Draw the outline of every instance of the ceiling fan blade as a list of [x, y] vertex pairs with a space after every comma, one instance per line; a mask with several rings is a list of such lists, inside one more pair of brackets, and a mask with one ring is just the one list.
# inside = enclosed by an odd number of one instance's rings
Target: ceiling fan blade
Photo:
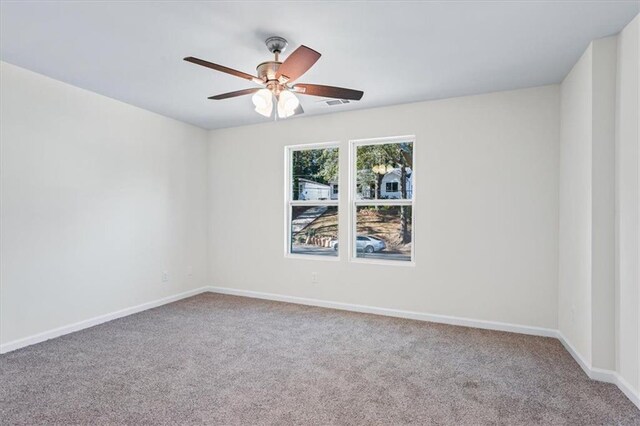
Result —
[[276, 76], [277, 79], [284, 77], [285, 82], [293, 81], [300, 77], [314, 65], [320, 57], [321, 54], [301, 44], [295, 51], [291, 53], [279, 67]]
[[249, 89], [245, 89], [226, 93], [208, 97], [208, 99], [217, 100], [221, 100], [240, 96], [252, 94], [262, 89], [258, 88], [251, 88]]
[[189, 62], [209, 68], [238, 77], [255, 82], [259, 84], [263, 84], [263, 81], [257, 77], [237, 70], [213, 63], [198, 58], [192, 57], [187, 57], [183, 59], [188, 62]]
[[304, 113], [304, 111], [301, 104], [299, 104], [297, 108], [294, 111], [293, 116], [299, 115]]
[[301, 94], [324, 97], [353, 100], [360, 100], [365, 92], [362, 91], [338, 87], [310, 84], [297, 84], [293, 86], [294, 91]]

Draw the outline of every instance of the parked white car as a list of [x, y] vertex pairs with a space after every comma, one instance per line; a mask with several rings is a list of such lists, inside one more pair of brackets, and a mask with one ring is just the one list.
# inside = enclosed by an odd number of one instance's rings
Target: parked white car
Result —
[[[370, 253], [382, 251], [386, 248], [386, 244], [384, 240], [376, 237], [365, 235], [358, 235], [356, 239], [356, 251], [361, 252]], [[330, 245], [334, 250], [338, 250], [338, 240], [331, 240]]]

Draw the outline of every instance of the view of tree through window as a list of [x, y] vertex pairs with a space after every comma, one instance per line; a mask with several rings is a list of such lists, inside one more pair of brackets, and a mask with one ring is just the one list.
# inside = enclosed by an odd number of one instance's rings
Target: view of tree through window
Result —
[[291, 253], [300, 254], [322, 255], [337, 256], [338, 250], [338, 209], [334, 206], [293, 206], [291, 216]]
[[355, 194], [353, 207], [355, 211], [355, 256], [359, 258], [406, 261], [412, 261], [413, 162], [413, 142], [379, 143], [359, 143], [355, 145], [356, 152], [355, 163]]
[[407, 262], [413, 261], [414, 145], [412, 138], [393, 138], [389, 140], [359, 141], [350, 142], [353, 157], [350, 198], [351, 234], [349, 241], [339, 242], [339, 144], [320, 144], [287, 148], [288, 192], [286, 212], [288, 224], [287, 254], [336, 257], [343, 245], [348, 248], [352, 256], [359, 259]]
[[289, 228], [290, 242], [288, 251], [292, 254], [338, 256], [338, 206], [339, 190], [338, 186], [339, 166], [338, 160], [339, 156], [338, 147], [326, 147], [328, 148], [290, 150], [290, 165]]
[[357, 199], [411, 199], [413, 188], [412, 172], [413, 160], [413, 142], [398, 143], [363, 145], [357, 147]]
[[333, 148], [299, 150], [293, 151], [292, 160], [292, 200], [322, 200], [331, 199], [333, 195], [337, 200], [338, 190], [338, 147]]
[[369, 258], [406, 261], [411, 260], [411, 236], [412, 210], [411, 206], [388, 206], [356, 206], [356, 256]]

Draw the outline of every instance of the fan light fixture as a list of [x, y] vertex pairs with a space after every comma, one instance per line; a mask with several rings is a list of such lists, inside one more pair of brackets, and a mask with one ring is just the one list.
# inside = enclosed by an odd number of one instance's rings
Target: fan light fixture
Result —
[[289, 91], [284, 91], [279, 94], [279, 97], [277, 107], [278, 116], [281, 118], [285, 118], [294, 115], [296, 109], [300, 103], [298, 99], [294, 94]]
[[[284, 90], [277, 97], [277, 113], [279, 118], [286, 118], [294, 115], [300, 103], [297, 97], [292, 93], [290, 91]], [[252, 101], [255, 107], [255, 111], [266, 117], [270, 117], [273, 111], [273, 95], [271, 90], [265, 88], [257, 91], [252, 97]]]
[[266, 117], [270, 117], [273, 109], [273, 98], [272, 94], [270, 90], [265, 88], [257, 91], [252, 97], [252, 101], [255, 107], [255, 111], [262, 115]]

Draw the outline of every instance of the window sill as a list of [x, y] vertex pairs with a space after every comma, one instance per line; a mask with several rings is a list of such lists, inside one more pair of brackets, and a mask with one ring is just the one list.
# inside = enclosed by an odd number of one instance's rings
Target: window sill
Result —
[[408, 267], [415, 267], [416, 265], [415, 261], [408, 261], [390, 260], [376, 259], [354, 258], [353, 257], [348, 260], [352, 263], [364, 264], [375, 265], [387, 266]]
[[340, 261], [340, 255], [336, 256], [309, 255], [307, 254], [298, 254], [286, 253], [284, 257], [287, 259], [305, 260], [320, 261], [324, 261], [335, 262]]

